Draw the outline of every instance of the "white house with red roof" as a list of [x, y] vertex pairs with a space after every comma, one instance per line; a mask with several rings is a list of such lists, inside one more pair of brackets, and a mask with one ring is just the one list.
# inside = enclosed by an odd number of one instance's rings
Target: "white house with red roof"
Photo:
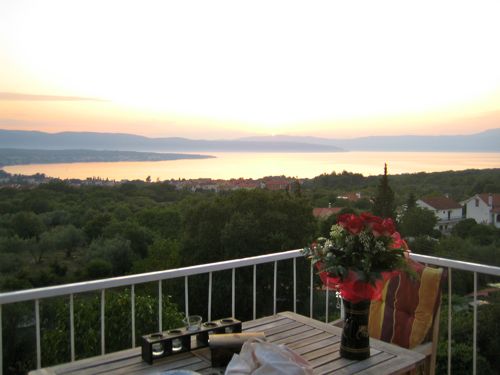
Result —
[[477, 194], [461, 203], [466, 207], [466, 218], [473, 218], [477, 223], [486, 224], [491, 224], [500, 229], [500, 194], [484, 193], [480, 194]]
[[427, 197], [416, 200], [416, 203], [418, 207], [430, 210], [435, 214], [438, 220], [435, 228], [444, 233], [450, 232], [454, 225], [463, 219], [462, 211], [462, 206], [452, 199], [446, 196], [439, 196], [437, 197]]

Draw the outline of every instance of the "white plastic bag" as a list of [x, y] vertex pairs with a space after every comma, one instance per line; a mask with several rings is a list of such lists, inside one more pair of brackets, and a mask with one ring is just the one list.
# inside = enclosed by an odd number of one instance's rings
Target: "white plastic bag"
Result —
[[225, 375], [307, 375], [313, 375], [313, 370], [309, 362], [284, 345], [279, 345], [268, 343], [258, 339], [252, 339], [245, 342], [242, 347], [240, 354], [234, 354], [226, 369]]

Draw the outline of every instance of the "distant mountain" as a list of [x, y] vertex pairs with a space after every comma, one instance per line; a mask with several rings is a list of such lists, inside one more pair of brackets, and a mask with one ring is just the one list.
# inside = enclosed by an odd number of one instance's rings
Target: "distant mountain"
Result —
[[72, 149], [117, 150], [149, 151], [164, 152], [215, 152], [219, 151], [236, 152], [338, 152], [343, 150], [331, 144], [312, 144], [305, 142], [289, 140], [285, 142], [268, 140], [262, 141], [232, 140], [194, 140], [183, 138], [151, 138], [129, 134], [82, 132], [64, 132], [55, 134], [33, 131], [0, 130], [0, 148], [37, 149], [67, 150]]
[[418, 151], [453, 152], [500, 152], [500, 128], [497, 128], [470, 135], [449, 135], [427, 136], [408, 135], [404, 136], [378, 136], [364, 137], [349, 139], [337, 139], [313, 137], [291, 136], [282, 135], [265, 137], [252, 137], [242, 138], [241, 140], [254, 142], [301, 142], [320, 145], [334, 145], [349, 151]]
[[234, 140], [195, 140], [175, 137], [167, 138], [150, 138], [136, 135], [113, 133], [78, 132], [48, 133], [33, 131], [0, 130], [0, 148], [65, 150], [76, 149], [164, 152], [321, 152], [358, 151], [416, 151], [455, 152], [500, 152], [500, 127], [475, 134], [467, 135], [447, 135], [425, 136], [410, 135], [400, 136], [374, 136], [349, 139], [290, 136], [283, 135], [241, 138]]
[[155, 153], [127, 151], [108, 151], [86, 150], [43, 150], [0, 148], [0, 166], [30, 164], [72, 163], [83, 162], [104, 162], [127, 161], [157, 161], [187, 159], [199, 159], [212, 158], [214, 156], [191, 154]]

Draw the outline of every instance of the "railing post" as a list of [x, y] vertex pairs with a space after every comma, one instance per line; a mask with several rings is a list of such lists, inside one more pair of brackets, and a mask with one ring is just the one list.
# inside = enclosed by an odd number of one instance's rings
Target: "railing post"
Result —
[[134, 348], [136, 346], [135, 317], [135, 284], [132, 284], [131, 287], [131, 327], [132, 333], [131, 331], [132, 342], [132, 346], [130, 347]]
[[310, 267], [310, 317], [312, 320], [313, 316], [313, 266], [311, 262]]
[[277, 261], [274, 261], [274, 272], [273, 291], [273, 314], [276, 315], [276, 307], [277, 289]]
[[474, 272], [474, 295], [473, 316], [473, 375], [476, 375], [477, 347], [477, 272]]
[[102, 289], [101, 292], [101, 354], [104, 355], [105, 353], [105, 289]]
[[70, 354], [71, 362], [75, 362], [75, 337], [74, 316], [74, 295], [70, 293]]
[[231, 291], [232, 311], [232, 317], [235, 317], [235, 268], [232, 268], [232, 286]]
[[254, 264], [253, 267], [253, 318], [255, 321], [256, 317], [256, 264]]
[[188, 276], [185, 276], [185, 311], [186, 319], [189, 315], [189, 301], [188, 284]]
[[211, 321], [211, 315], [212, 297], [212, 272], [209, 272], [209, 279], [208, 304], [208, 321]]
[[41, 350], [40, 329], [40, 322], [39, 303], [39, 299], [35, 299], [35, 312], [36, 332], [36, 349], [37, 365], [37, 369], [41, 369]]
[[329, 316], [329, 289], [330, 288], [326, 287], [326, 291], [325, 298], [326, 299], [325, 304], [326, 305], [325, 310], [325, 323], [328, 323]]
[[293, 258], [293, 310], [295, 314], [297, 310], [296, 307], [297, 296], [296, 269], [296, 258]]
[[158, 317], [159, 323], [158, 321], [159, 332], [161, 332], [163, 331], [162, 326], [162, 280], [159, 280], [158, 283], [158, 297], [159, 295], [158, 301], [159, 299], [158, 306]]

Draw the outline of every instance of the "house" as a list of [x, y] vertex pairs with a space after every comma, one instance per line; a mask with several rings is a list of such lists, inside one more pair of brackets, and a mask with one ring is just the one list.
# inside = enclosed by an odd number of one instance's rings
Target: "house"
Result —
[[353, 202], [355, 202], [362, 198], [360, 192], [350, 192], [337, 196], [337, 199], [341, 199]]
[[329, 207], [327, 208], [313, 208], [313, 215], [314, 217], [322, 220], [326, 219], [330, 216], [336, 214], [337, 214], [343, 209], [340, 207]]
[[449, 233], [453, 227], [456, 224], [463, 219], [462, 206], [452, 199], [446, 196], [441, 196], [437, 197], [427, 197], [416, 200], [416, 203], [418, 207], [430, 210], [434, 213], [438, 220], [435, 229], [437, 229], [443, 233]]
[[491, 224], [500, 229], [500, 194], [482, 193], [484, 194], [477, 194], [461, 203], [465, 206], [466, 218], [473, 218], [477, 223], [484, 224]]

